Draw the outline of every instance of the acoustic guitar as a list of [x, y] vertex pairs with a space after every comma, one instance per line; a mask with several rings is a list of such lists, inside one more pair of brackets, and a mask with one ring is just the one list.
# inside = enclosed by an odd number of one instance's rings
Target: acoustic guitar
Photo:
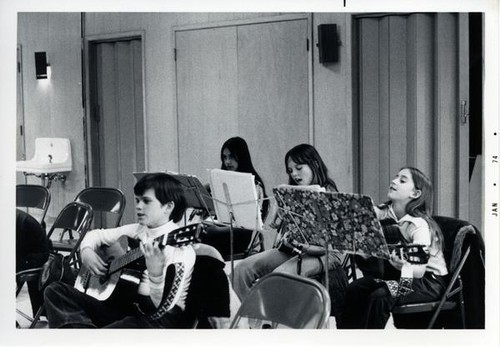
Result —
[[[119, 242], [113, 245], [97, 251], [98, 255], [108, 263], [106, 274], [101, 276], [92, 275], [88, 269], [83, 265], [76, 279], [74, 287], [81, 292], [93, 297], [101, 301], [111, 300], [114, 296], [121, 298], [136, 294], [145, 266], [144, 257], [142, 251], [138, 247], [126, 252], [121, 246]], [[174, 230], [166, 235], [162, 235], [154, 240], [159, 242], [160, 248], [167, 245], [174, 246], [180, 246], [200, 242], [200, 235], [204, 229], [202, 223], [187, 226]]]

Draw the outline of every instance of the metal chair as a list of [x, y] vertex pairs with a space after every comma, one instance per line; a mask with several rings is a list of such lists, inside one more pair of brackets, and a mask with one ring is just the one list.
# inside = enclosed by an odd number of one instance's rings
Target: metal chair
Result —
[[[45, 222], [44, 220], [51, 200], [51, 196], [49, 190], [43, 186], [39, 185], [25, 184], [16, 185], [16, 207], [25, 208], [33, 208], [41, 210], [41, 217], [36, 218], [41, 225], [45, 228]], [[25, 211], [29, 213], [29, 210]]]
[[321, 329], [327, 327], [330, 311], [330, 296], [324, 287], [316, 281], [300, 276], [283, 273], [277, 273], [273, 272], [260, 279], [251, 290], [243, 301], [231, 324], [231, 328], [237, 327], [242, 318], [248, 318], [253, 327], [255, 321], [259, 322], [259, 327], [266, 328]]
[[[102, 187], [90, 187], [83, 190], [76, 196], [75, 201], [86, 203], [91, 206], [94, 214], [94, 221], [95, 227], [119, 227], [124, 211], [126, 203], [126, 199], [122, 191], [116, 188]], [[106, 218], [108, 216], [113, 216], [115, 220], [110, 222], [111, 226], [106, 224], [111, 220]]]
[[[80, 267], [79, 253], [78, 249], [83, 238], [90, 227], [93, 217], [93, 211], [90, 205], [80, 202], [71, 202], [65, 206], [59, 214], [51, 228], [47, 236], [52, 242], [53, 250], [57, 252], [69, 252], [70, 264], [76, 268]], [[60, 237], [56, 240], [52, 240], [51, 238], [55, 231], [60, 229], [61, 231]]]
[[38, 280], [42, 265], [48, 259], [51, 246], [47, 239], [46, 232], [39, 222], [32, 216], [20, 209], [16, 209], [16, 299], [24, 286], [27, 285], [27, 293], [33, 314], [29, 315], [23, 312], [20, 307], [16, 307], [16, 312], [30, 322], [34, 320], [30, 317], [34, 316], [43, 302], [43, 298], [38, 286]]
[[[393, 310], [394, 325], [398, 328], [419, 328], [419, 319], [412, 318], [406, 319], [406, 315], [428, 313], [433, 314], [425, 327], [429, 329], [435, 327], [442, 312], [447, 311], [458, 311], [460, 328], [466, 329], [466, 309], [472, 314], [474, 310], [478, 310], [478, 319], [469, 319], [480, 325], [477, 321], [482, 319], [484, 323], [484, 245], [478, 231], [470, 223], [452, 218], [436, 216], [435, 220], [441, 228], [444, 238], [444, 254], [449, 272], [449, 281], [447, 287], [440, 300], [431, 302], [416, 303], [396, 306]], [[477, 291], [469, 296], [479, 299], [477, 303], [471, 304], [467, 307], [464, 298], [464, 293], [468, 290]], [[471, 251], [475, 254], [479, 264], [469, 264], [471, 259]], [[462, 278], [474, 276], [473, 283], [466, 285]], [[476, 298], [481, 295], [483, 299]], [[482, 313], [481, 308], [476, 306], [482, 306]]]
[[[17, 272], [16, 275], [16, 298], [21, 291], [23, 287], [26, 283], [33, 283], [38, 284], [39, 278], [41, 274], [42, 267], [38, 267], [36, 268], [32, 268]], [[34, 328], [40, 317], [42, 313], [43, 309], [43, 302], [42, 306], [36, 311], [33, 317], [31, 317], [27, 314], [16, 308], [16, 312], [31, 323], [29, 328]], [[20, 327], [19, 323], [16, 320], [16, 326]]]

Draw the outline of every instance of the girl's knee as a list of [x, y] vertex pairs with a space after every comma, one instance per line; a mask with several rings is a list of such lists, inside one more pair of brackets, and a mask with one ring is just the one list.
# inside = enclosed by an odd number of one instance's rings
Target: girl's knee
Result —
[[296, 262], [290, 261], [289, 261], [282, 264], [273, 270], [273, 272], [283, 273], [292, 274], [297, 274], [297, 266]]

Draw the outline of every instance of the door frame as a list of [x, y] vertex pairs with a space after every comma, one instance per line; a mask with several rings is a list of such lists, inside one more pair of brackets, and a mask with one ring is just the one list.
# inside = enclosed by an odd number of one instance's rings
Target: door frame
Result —
[[94, 170], [93, 163], [95, 158], [92, 158], [91, 127], [91, 113], [93, 100], [95, 96], [90, 89], [91, 74], [92, 70], [90, 64], [90, 53], [94, 46], [99, 43], [124, 41], [132, 39], [141, 39], [141, 59], [142, 81], [142, 97], [143, 125], [144, 131], [143, 135], [144, 147], [144, 164], [147, 169], [148, 166], [148, 130], [146, 120], [146, 100], [145, 49], [145, 30], [139, 30], [137, 31], [130, 31], [84, 36], [83, 41], [83, 52], [82, 65], [85, 69], [84, 76], [84, 106], [85, 110], [84, 115], [84, 144], [86, 153], [84, 162], [85, 164], [85, 174], [86, 182], [85, 187], [94, 186], [92, 171]]
[[[260, 18], [242, 19], [215, 22], [211, 23], [206, 23], [179, 25], [172, 27], [172, 41], [174, 44], [174, 57], [177, 46], [176, 41], [176, 35], [178, 32], [228, 27], [234, 27], [246, 25], [260, 24], [300, 20], [307, 20], [307, 35], [309, 44], [307, 54], [308, 58], [308, 121], [309, 125], [308, 134], [308, 142], [314, 146], [314, 109], [313, 90], [314, 86], [313, 75], [313, 21], [312, 14], [308, 13], [302, 14], [294, 14], [278, 15]], [[174, 71], [175, 81], [175, 88], [173, 88], [173, 100], [175, 100], [175, 127], [179, 139], [178, 123], [179, 125], [178, 117], [177, 80], [176, 59], [172, 59], [172, 71]], [[177, 151], [179, 157], [180, 150], [178, 142]], [[178, 160], [178, 172], [180, 169], [180, 160]]]

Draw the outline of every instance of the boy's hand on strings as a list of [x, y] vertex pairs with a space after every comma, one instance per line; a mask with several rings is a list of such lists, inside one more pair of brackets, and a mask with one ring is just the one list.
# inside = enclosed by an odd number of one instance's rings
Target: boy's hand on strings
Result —
[[140, 248], [145, 258], [146, 266], [148, 270], [150, 276], [155, 276], [153, 277], [161, 276], [166, 263], [166, 257], [163, 251], [164, 246], [160, 246], [160, 242], [154, 240], [151, 242], [140, 242]]
[[98, 276], [102, 276], [106, 273], [108, 268], [108, 264], [92, 249], [87, 247], [82, 250], [81, 253], [82, 264], [87, 268], [92, 275]]

